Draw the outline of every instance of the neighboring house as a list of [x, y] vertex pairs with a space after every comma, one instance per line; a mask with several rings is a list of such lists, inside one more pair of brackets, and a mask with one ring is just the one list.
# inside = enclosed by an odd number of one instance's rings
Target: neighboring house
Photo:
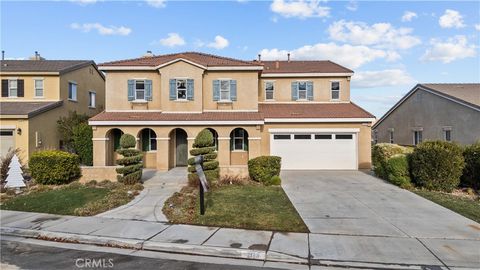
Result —
[[137, 137], [139, 149], [144, 151], [146, 167], [164, 171], [177, 166], [185, 166], [196, 135], [203, 129], [208, 128], [213, 132], [222, 174], [246, 172], [247, 160], [262, 155], [281, 155], [283, 169], [347, 169], [370, 168], [371, 124], [375, 117], [350, 101], [350, 81], [353, 71], [329, 61], [245, 61], [195, 52], [143, 57], [100, 64], [98, 68], [106, 73], [106, 110], [89, 120], [94, 130], [94, 166], [113, 165], [121, 134], [128, 133]]
[[480, 84], [452, 84], [418, 84], [410, 91], [396, 104], [372, 127], [373, 131], [373, 138], [374, 142], [379, 142], [394, 143], [404, 145], [416, 145], [421, 142], [427, 140], [440, 140], [457, 142], [461, 144], [471, 144], [480, 139]]
[[0, 105], [0, 138], [1, 150], [0, 155], [4, 155], [11, 147], [18, 148], [22, 151], [21, 156], [25, 163], [34, 151], [44, 149], [58, 149], [62, 146], [57, 129], [57, 120], [62, 116], [67, 116], [69, 111], [75, 111], [93, 116], [104, 110], [105, 90], [105, 79], [103, 75], [97, 68], [93, 61], [69, 60], [44, 60], [38, 57], [38, 60], [1, 60], [0, 65], [1, 90]]

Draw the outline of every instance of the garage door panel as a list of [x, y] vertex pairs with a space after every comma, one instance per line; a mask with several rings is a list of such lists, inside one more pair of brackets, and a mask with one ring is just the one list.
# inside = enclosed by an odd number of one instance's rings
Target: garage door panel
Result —
[[[282, 169], [289, 170], [334, 170], [357, 169], [357, 165], [356, 138], [355, 134], [343, 134], [345, 139], [335, 139], [335, 134], [321, 134], [323, 138], [329, 138], [324, 135], [331, 135], [331, 139], [316, 139], [314, 134], [310, 140], [306, 140], [294, 139], [294, 133], [291, 133], [291, 140], [274, 140], [272, 135], [271, 146], [271, 155], [282, 156]], [[352, 139], [348, 139], [350, 135]]]

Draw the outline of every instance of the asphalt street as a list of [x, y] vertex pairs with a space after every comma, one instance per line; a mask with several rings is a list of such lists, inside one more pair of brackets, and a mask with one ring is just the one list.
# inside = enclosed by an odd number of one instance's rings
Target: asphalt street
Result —
[[271, 268], [244, 266], [240, 266], [225, 264], [212, 264], [196, 262], [149, 258], [127, 255], [80, 250], [69, 249], [11, 241], [1, 240], [1, 262], [0, 269], [4, 270], [17, 269], [43, 269], [47, 270], [56, 269], [113, 269], [178, 269], [187, 270], [191, 269], [200, 270], [206, 269], [217, 270], [223, 269], [240, 270], [251, 270], [260, 269], [267, 270]]

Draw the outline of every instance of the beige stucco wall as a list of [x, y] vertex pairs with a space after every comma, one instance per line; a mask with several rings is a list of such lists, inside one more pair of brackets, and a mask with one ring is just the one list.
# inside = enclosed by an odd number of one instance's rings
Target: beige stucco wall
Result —
[[[65, 101], [63, 106], [66, 111], [77, 111], [77, 113], [84, 113], [90, 116], [97, 114], [105, 109], [105, 81], [95, 69], [92, 65], [64, 74], [60, 76], [60, 98]], [[77, 82], [77, 101], [68, 101], [68, 84], [70, 81]], [[89, 102], [89, 91], [92, 91], [96, 93], [96, 104], [95, 108], [89, 108], [88, 104]]]
[[80, 183], [87, 183], [92, 180], [97, 180], [95, 181], [100, 182], [104, 180], [108, 180], [113, 182], [117, 182], [117, 174], [115, 169], [118, 167], [114, 166], [105, 166], [97, 167], [83, 166], [85, 167], [81, 167], [81, 172], [82, 176], [79, 180]]
[[[314, 123], [294, 123], [284, 124], [278, 123], [280, 124], [268, 124], [263, 127], [263, 131], [261, 135], [262, 146], [261, 147], [261, 155], [270, 155], [270, 134], [268, 131], [269, 129], [280, 128], [294, 128], [298, 129], [305, 128], [359, 128], [360, 130], [358, 137], [358, 165], [359, 169], [371, 169], [371, 124], [353, 123], [322, 123], [318, 124]], [[310, 153], [313, 155], [316, 153]]]
[[[12, 97], [0, 97], [0, 101], [54, 101], [59, 100], [59, 77], [55, 75], [44, 75], [40, 74], [38, 75], [0, 75], [0, 79], [11, 79], [24, 80], [24, 97], [10, 98]], [[35, 97], [34, 80], [36, 79], [43, 79], [44, 94], [43, 97]]]
[[336, 101], [342, 101], [346, 102], [350, 101], [350, 81], [347, 77], [309, 78], [303, 78], [261, 78], [258, 86], [259, 92], [259, 101], [265, 101], [265, 81], [274, 81], [274, 101], [279, 102], [291, 102], [291, 83], [295, 81], [312, 81], [314, 90], [314, 101], [319, 102], [328, 102], [332, 101], [331, 96], [331, 81], [340, 81], [340, 100]]

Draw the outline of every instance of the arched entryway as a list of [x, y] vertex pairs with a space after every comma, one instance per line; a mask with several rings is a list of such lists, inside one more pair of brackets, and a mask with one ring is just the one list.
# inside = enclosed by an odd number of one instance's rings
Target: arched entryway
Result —
[[157, 136], [155, 132], [151, 129], [150, 128], [146, 128], [141, 130], [140, 130], [137, 136], [139, 139], [139, 148], [143, 153], [143, 163], [145, 168], [156, 168], [156, 162], [157, 140]]
[[187, 135], [186, 131], [180, 128], [176, 128], [170, 132], [169, 139], [170, 137], [169, 154], [169, 161], [170, 167], [178, 167], [187, 166], [188, 152], [188, 144]]
[[109, 130], [106, 135], [107, 141], [105, 154], [106, 152], [106, 165], [108, 166], [112, 166], [116, 165], [116, 163], [117, 155], [115, 151], [120, 148], [120, 139], [124, 132], [117, 128], [116, 128]]
[[245, 129], [241, 128], [235, 128], [230, 134], [230, 157], [231, 165], [247, 165], [249, 157], [248, 150], [248, 133]]
[[217, 131], [212, 128], [206, 128], [212, 133], [214, 140], [214, 145], [217, 152], [218, 150], [218, 135]]

